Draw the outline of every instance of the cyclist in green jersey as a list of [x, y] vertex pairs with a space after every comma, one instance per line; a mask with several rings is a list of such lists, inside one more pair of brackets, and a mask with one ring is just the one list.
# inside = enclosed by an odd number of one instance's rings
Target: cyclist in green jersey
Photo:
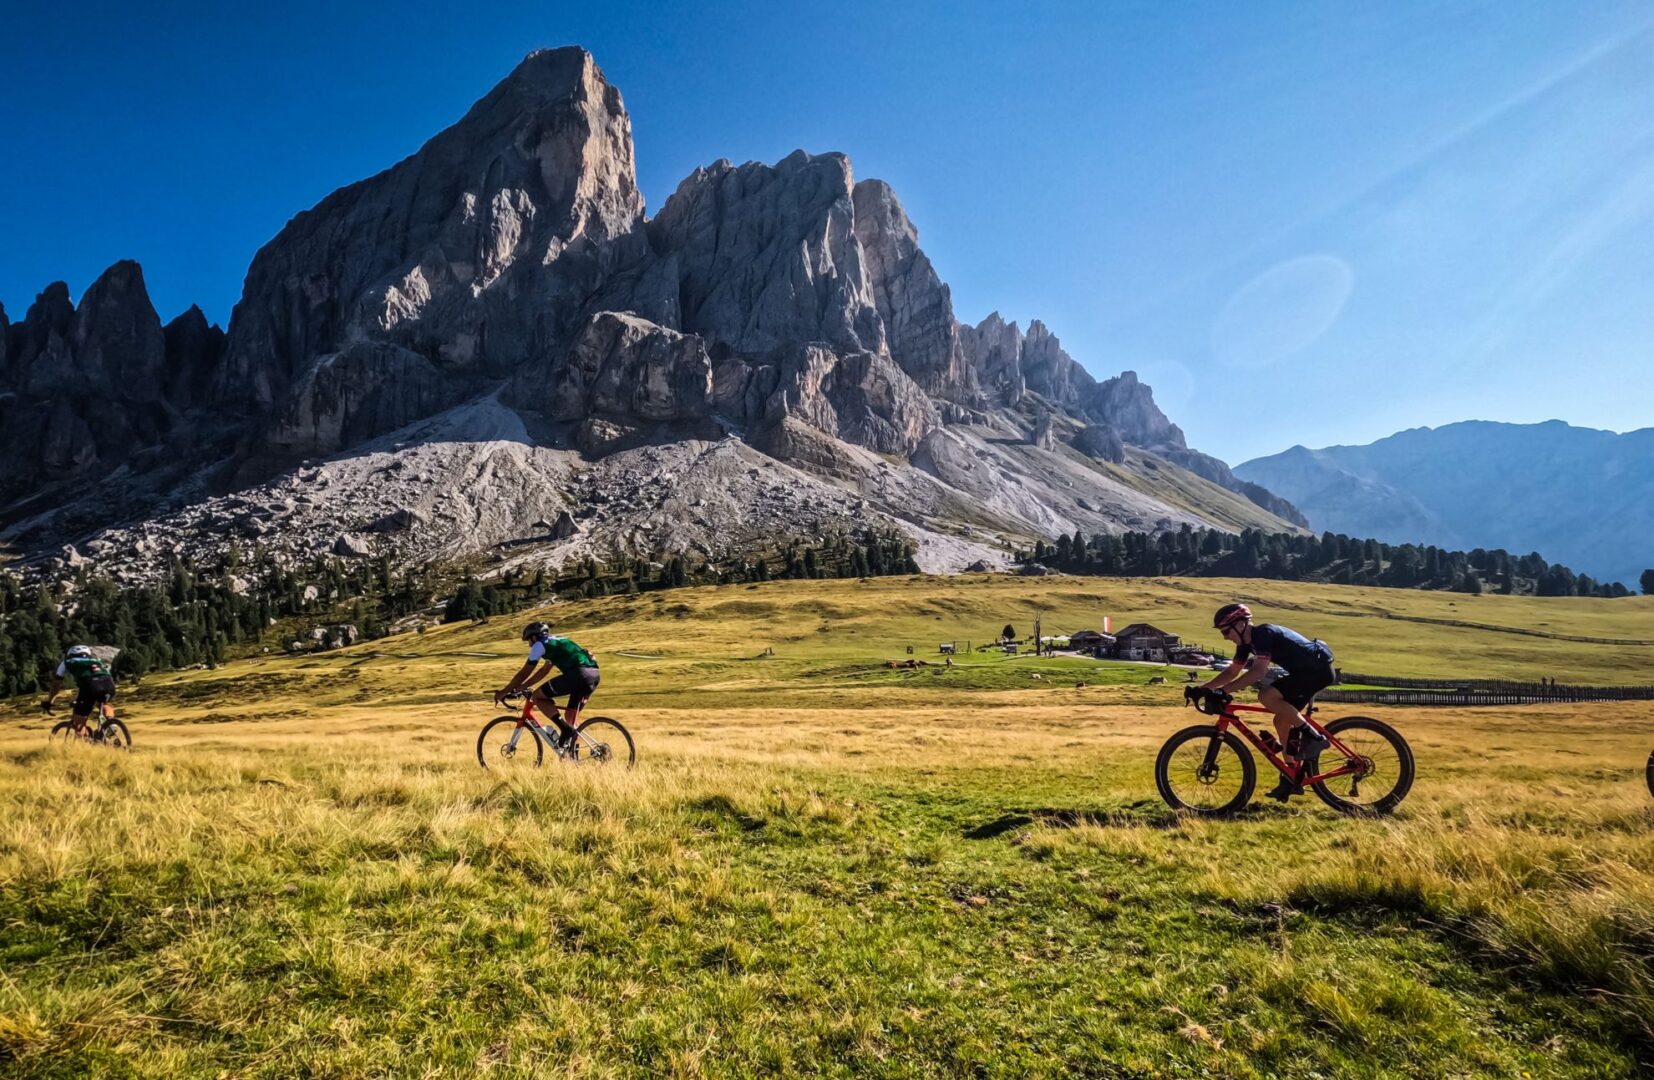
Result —
[[[522, 640], [532, 643], [527, 661], [507, 686], [496, 692], [495, 701], [500, 705], [508, 695], [538, 684], [555, 668], [559, 674], [533, 689], [531, 698], [543, 715], [551, 718], [559, 729], [562, 745], [572, 744], [579, 713], [599, 685], [600, 675], [597, 661], [591, 653], [571, 639], [553, 634], [548, 623], [536, 621], [523, 629]], [[568, 702], [561, 719], [557, 715], [554, 697], [567, 694]]]
[[52, 676], [47, 697], [42, 704], [42, 709], [49, 712], [66, 678], [73, 679], [78, 691], [72, 711], [76, 732], [82, 732], [93, 711], [115, 696], [116, 686], [108, 663], [96, 655], [89, 646], [75, 645], [69, 649]]

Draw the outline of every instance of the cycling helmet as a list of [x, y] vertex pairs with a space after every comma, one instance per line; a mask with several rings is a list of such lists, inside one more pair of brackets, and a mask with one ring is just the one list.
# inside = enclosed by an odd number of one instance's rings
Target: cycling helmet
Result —
[[522, 641], [534, 641], [541, 637], [550, 635], [551, 631], [550, 625], [542, 621], [536, 621], [527, 625], [522, 632]]
[[1242, 622], [1251, 621], [1252, 613], [1249, 607], [1242, 603], [1232, 603], [1223, 606], [1215, 613], [1213, 625], [1216, 629], [1223, 630]]
[[90, 658], [94, 655], [91, 648], [85, 645], [76, 645], [71, 647], [67, 650], [66, 657], [71, 659]]

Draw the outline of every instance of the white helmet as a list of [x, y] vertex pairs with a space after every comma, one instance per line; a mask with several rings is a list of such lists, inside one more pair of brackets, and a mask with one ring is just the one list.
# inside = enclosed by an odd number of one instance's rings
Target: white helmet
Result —
[[72, 659], [90, 658], [94, 655], [91, 647], [84, 645], [74, 645], [67, 650], [66, 657]]

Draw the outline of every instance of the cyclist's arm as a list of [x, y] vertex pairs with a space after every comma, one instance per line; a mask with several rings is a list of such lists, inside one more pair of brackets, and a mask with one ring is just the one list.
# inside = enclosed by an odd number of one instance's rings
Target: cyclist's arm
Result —
[[43, 704], [49, 708], [52, 704], [60, 691], [62, 686], [62, 678], [54, 672], [50, 679], [47, 696]]
[[1264, 655], [1258, 655], [1252, 659], [1246, 671], [1228, 685], [1228, 689], [1233, 693], [1254, 685], [1267, 676], [1271, 663], [1271, 657]]
[[1246, 666], [1241, 661], [1231, 661], [1228, 667], [1202, 685], [1201, 689], [1222, 689], [1239, 677]]
[[497, 696], [505, 696], [520, 690], [533, 681], [532, 676], [537, 665], [535, 661], [527, 661], [512, 679], [508, 685], [497, 692]]
[[533, 686], [538, 684], [543, 680], [549, 677], [555, 669], [554, 665], [551, 661], [547, 660], [541, 662], [537, 671], [525, 682], [524, 686]]

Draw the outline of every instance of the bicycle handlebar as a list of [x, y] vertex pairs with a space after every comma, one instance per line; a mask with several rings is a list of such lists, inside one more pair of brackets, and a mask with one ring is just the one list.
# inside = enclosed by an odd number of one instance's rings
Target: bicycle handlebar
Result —
[[1214, 716], [1221, 715], [1234, 700], [1233, 696], [1223, 691], [1198, 687], [1185, 687], [1185, 705], [1193, 705], [1199, 712]]

